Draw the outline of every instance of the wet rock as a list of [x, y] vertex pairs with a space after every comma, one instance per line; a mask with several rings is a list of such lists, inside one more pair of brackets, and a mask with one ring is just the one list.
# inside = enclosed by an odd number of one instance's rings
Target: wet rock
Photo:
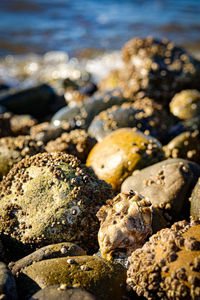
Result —
[[112, 263], [102, 259], [92, 256], [75, 256], [73, 257], [52, 259], [38, 262], [28, 267], [24, 268], [17, 279], [19, 291], [25, 295], [25, 299], [39, 290], [39, 289], [58, 284], [63, 284], [69, 287], [78, 287], [92, 293], [100, 300], [107, 300], [114, 299], [121, 300], [123, 295], [125, 294], [125, 290], [126, 270], [121, 265]]
[[77, 157], [83, 162], [85, 162], [88, 155], [90, 151], [96, 143], [96, 139], [92, 138], [85, 130], [76, 129], [78, 130], [73, 130], [68, 133], [66, 132], [64, 133], [54, 141], [49, 141], [44, 149], [48, 152], [55, 152], [57, 151], [66, 153], [71, 154]]
[[48, 287], [45, 288], [39, 291], [30, 298], [29, 300], [55, 300], [59, 299], [70, 300], [97, 300], [96, 297], [91, 294], [79, 288], [68, 288], [63, 284], [59, 285], [56, 285]]
[[112, 193], [111, 186], [105, 182], [98, 179], [94, 173], [73, 156], [61, 153], [42, 153], [24, 159], [14, 166], [10, 172], [0, 184], [0, 231], [3, 235], [7, 243], [10, 249], [16, 249], [11, 254], [18, 256], [19, 258], [23, 257], [23, 251], [27, 252], [34, 248], [65, 241], [74, 242], [90, 252], [96, 251], [97, 243], [97, 234], [99, 226], [96, 214], [100, 206], [104, 204], [106, 199], [112, 197]]
[[127, 257], [135, 250], [143, 245], [148, 236], [152, 234], [152, 229], [151, 225], [152, 221], [152, 215], [151, 202], [146, 199], [140, 195], [136, 194], [133, 191], [129, 193], [121, 193], [116, 196], [113, 200], [108, 200], [106, 205], [102, 206], [100, 210], [98, 211], [97, 216], [100, 222], [100, 227], [98, 235], [98, 239], [100, 247], [100, 250], [102, 257], [108, 260], [112, 260], [114, 256], [115, 257]]
[[9, 265], [10, 270], [11, 270], [13, 275], [15, 275], [19, 272], [24, 268], [36, 262], [48, 259], [62, 257], [73, 256], [77, 256], [86, 255], [86, 253], [83, 249], [76, 245], [72, 243], [66, 242], [62, 242], [64, 243], [55, 244], [46, 246], [41, 248], [26, 256], [14, 263], [12, 261]]
[[119, 90], [114, 90], [109, 92], [103, 93], [99, 93], [94, 96], [89, 98], [84, 101], [83, 101], [82, 105], [77, 105], [70, 107], [71, 106], [64, 107], [56, 113], [53, 117], [51, 121], [54, 126], [56, 127], [61, 125], [63, 121], [68, 122], [72, 126], [76, 126], [80, 128], [87, 129], [89, 126], [94, 117], [102, 111], [114, 105], [118, 105], [124, 102], [125, 102], [125, 98], [124, 98]]
[[94, 170], [98, 177], [106, 181], [111, 184], [114, 189], [119, 190], [122, 183], [124, 179], [130, 175], [134, 170], [139, 169], [152, 164], [162, 159], [163, 159], [163, 153], [161, 148], [161, 144], [157, 140], [150, 136], [149, 137], [136, 129], [124, 128], [123, 129], [119, 129], [111, 133], [107, 136], [100, 142], [96, 144], [89, 154], [86, 162], [87, 166], [91, 166]]
[[12, 275], [12, 274], [5, 264], [2, 262], [0, 262], [0, 299], [11, 300], [16, 300], [18, 299], [16, 287], [15, 281]]
[[[162, 141], [162, 140], [166, 139], [167, 131], [174, 122], [173, 121], [166, 112], [161, 105], [157, 103], [153, 100], [149, 98], [145, 98], [141, 99], [137, 99], [132, 103], [124, 103], [119, 106], [114, 106], [102, 112], [94, 118], [87, 131], [93, 136], [99, 141], [100, 141], [107, 135], [111, 132], [117, 129], [125, 127], [137, 127], [141, 132], [149, 131], [150, 135], [155, 137]], [[165, 120], [165, 122], [162, 121]]]
[[5, 106], [8, 110], [16, 114], [28, 114], [32, 115], [36, 117], [41, 117], [47, 115], [51, 110], [51, 106], [55, 101], [55, 94], [53, 90], [50, 86], [49, 86], [45, 84], [32, 88], [20, 91], [9, 91], [9, 92], [5, 94], [0, 96], [0, 104]]
[[171, 113], [175, 115], [177, 117], [184, 120], [192, 119], [193, 118], [199, 116], [200, 110], [200, 92], [197, 90], [182, 90], [182, 91], [176, 94], [175, 95], [172, 99], [169, 105]]
[[200, 131], [196, 130], [192, 132], [187, 131], [180, 134], [174, 138], [165, 146], [162, 148], [164, 149], [166, 158], [182, 158], [186, 159], [199, 163], [200, 157], [200, 141], [199, 132]]
[[193, 218], [197, 219], [200, 218], [200, 179], [199, 177], [198, 181], [195, 186], [193, 192], [192, 190], [192, 194], [189, 200], [190, 200], [190, 214]]
[[43, 144], [32, 139], [28, 136], [19, 136], [17, 137], [5, 137], [0, 139], [0, 179], [7, 174], [12, 167], [18, 162], [26, 156], [29, 156], [34, 155], [40, 152], [43, 152]]
[[130, 266], [127, 275], [127, 283], [139, 296], [143, 296], [148, 299], [200, 299], [200, 222], [198, 221], [189, 223], [185, 221], [176, 222], [170, 229], [163, 229], [149, 239], [142, 248], [136, 250], [129, 258]]
[[119, 70], [119, 83], [118, 87], [122, 89], [124, 96], [128, 98], [134, 98], [134, 96], [142, 94], [148, 97], [151, 97], [167, 106], [174, 94], [184, 89], [199, 89], [200, 71], [200, 62], [194, 58], [184, 50], [176, 46], [171, 42], [165, 39], [159, 40], [158, 40], [151, 37], [143, 39], [139, 38], [134, 38], [126, 43], [122, 50], [122, 57], [125, 65]]
[[123, 183], [121, 189], [122, 192], [129, 192], [130, 190], [134, 190], [150, 200], [154, 208], [160, 211], [163, 216], [168, 222], [172, 222], [175, 220], [179, 220], [185, 217], [189, 217], [189, 203], [188, 199], [195, 184], [200, 174], [200, 167], [195, 163], [186, 160], [180, 159], [168, 159], [141, 170], [137, 173], [127, 178]]

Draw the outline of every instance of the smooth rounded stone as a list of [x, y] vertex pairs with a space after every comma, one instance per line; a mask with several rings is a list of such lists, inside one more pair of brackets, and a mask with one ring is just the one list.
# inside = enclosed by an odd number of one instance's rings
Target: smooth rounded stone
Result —
[[175, 95], [172, 99], [169, 105], [171, 113], [177, 117], [181, 119], [186, 120], [199, 116], [200, 110], [200, 92], [197, 90], [182, 90], [182, 91], [176, 94]]
[[191, 132], [187, 131], [180, 134], [174, 138], [166, 145], [162, 148], [164, 149], [166, 158], [182, 158], [186, 159], [199, 163], [200, 157], [200, 140], [199, 131], [197, 130], [193, 132]]
[[11, 118], [11, 114], [9, 113], [3, 113], [5, 114], [0, 114], [0, 138], [3, 137], [9, 136], [12, 135], [10, 120]]
[[114, 257], [128, 257], [134, 251], [138, 248], [142, 246], [146, 240], [148, 236], [152, 234], [152, 215], [151, 202], [146, 199], [140, 195], [133, 192], [128, 193], [121, 193], [117, 195], [114, 199], [107, 201], [107, 204], [101, 207], [97, 214], [97, 216], [100, 222], [100, 228], [98, 234], [98, 239], [101, 253], [102, 257], [108, 260], [113, 260]]
[[133, 252], [129, 259], [130, 265], [127, 274], [127, 283], [139, 296], [143, 296], [148, 299], [175, 299], [179, 300], [186, 299], [200, 299], [200, 221], [191, 221], [191, 223], [184, 221], [180, 221], [174, 224], [173, 224], [171, 228], [163, 229], [156, 234], [150, 237], [149, 241], [145, 243], [143, 247]]
[[46, 246], [39, 249], [17, 261], [15, 263], [11, 262], [9, 265], [10, 270], [11, 270], [13, 275], [15, 275], [19, 272], [24, 268], [36, 262], [41, 261], [47, 259], [62, 257], [73, 256], [77, 256], [86, 255], [86, 252], [80, 247], [75, 244], [67, 242], [62, 242], [64, 243], [55, 244]]
[[183, 49], [176, 46], [171, 42], [166, 39], [160, 40], [150, 37], [142, 39], [140, 38], [134, 38], [126, 43], [122, 50], [122, 57], [124, 61], [124, 66], [119, 71], [120, 82], [119, 86], [122, 90], [125, 97], [131, 98], [138, 94], [143, 93], [146, 97], [151, 97], [167, 106], [172, 97], [178, 92], [184, 89], [199, 89], [200, 71], [200, 62], [189, 54]]
[[76, 243], [89, 252], [94, 252], [97, 247], [97, 234], [99, 227], [98, 221], [96, 214], [101, 205], [103, 205], [108, 198], [112, 197], [113, 193], [110, 185], [103, 181], [98, 179], [94, 172], [83, 164], [74, 156], [57, 152], [59, 153], [48, 153], [38, 154], [24, 159], [14, 166], [0, 184], [0, 233], [3, 233], [4, 238], [8, 239], [7, 243], [13, 246], [15, 250], [13, 255], [17, 255], [17, 248], [19, 251], [19, 258], [23, 257], [23, 247], [29, 251], [34, 248], [56, 243], [67, 241]]
[[18, 162], [22, 160], [25, 156], [29, 156], [34, 155], [40, 152], [43, 152], [43, 145], [40, 141], [39, 143], [28, 136], [19, 136], [17, 137], [6, 137], [0, 138], [0, 179], [7, 174], [12, 167]]
[[[166, 137], [167, 131], [173, 123], [173, 121], [168, 115], [161, 105], [157, 103], [153, 100], [149, 98], [135, 100], [133, 103], [124, 103], [120, 106], [114, 106], [102, 112], [94, 118], [87, 131], [93, 136], [99, 141], [100, 141], [107, 135], [111, 132], [119, 128], [128, 127], [137, 127], [140, 131], [144, 132], [148, 130], [150, 135], [155, 137], [162, 141]], [[162, 121], [165, 120], [165, 122]]]
[[56, 285], [48, 287], [47, 287], [39, 291], [30, 298], [29, 300], [97, 300], [95, 296], [94, 296], [90, 293], [79, 288], [66, 288], [65, 285]]
[[94, 256], [73, 256], [75, 257], [58, 258], [41, 261], [24, 268], [18, 276], [17, 281], [19, 292], [23, 294], [25, 299], [26, 299], [32, 295], [40, 289], [44, 289], [46, 287], [58, 284], [63, 284], [67, 287], [76, 287], [81, 288], [93, 294], [100, 300], [108, 300], [112, 299], [121, 300], [123, 295], [125, 295], [126, 270], [122, 265], [110, 262]]
[[94, 117], [102, 111], [114, 105], [119, 105], [126, 101], [124, 97], [123, 97], [121, 92], [118, 90], [113, 90], [113, 91], [102, 93], [98, 93], [91, 97], [90, 97], [84, 101], [81, 105], [69, 106], [64, 107], [57, 112], [53, 117], [51, 121], [52, 124], [56, 127], [61, 125], [63, 121], [67, 121], [68, 123], [83, 129], [87, 129], [89, 126]]
[[104, 180], [111, 184], [114, 190], [119, 190], [122, 183], [124, 179], [130, 175], [134, 170], [139, 169], [152, 164], [158, 161], [163, 159], [163, 153], [161, 144], [155, 138], [146, 135], [136, 129], [124, 128], [112, 132], [107, 136], [100, 142], [95, 145], [89, 154], [85, 165], [92, 167], [99, 178]]
[[194, 186], [200, 175], [200, 166], [195, 163], [186, 160], [180, 159], [168, 159], [141, 170], [137, 173], [127, 178], [123, 183], [121, 187], [121, 192], [129, 192], [130, 190], [134, 190], [150, 200], [154, 208], [160, 211], [166, 220], [172, 222], [175, 220], [179, 220], [184, 217], [189, 217], [189, 203], [188, 199]]
[[191, 196], [189, 200], [190, 200], [190, 216], [191, 216], [196, 219], [200, 218], [200, 178], [199, 178], [192, 192]]
[[19, 91], [12, 90], [5, 94], [0, 96], [0, 104], [5, 106], [8, 110], [16, 114], [28, 114], [32, 115], [36, 117], [41, 117], [47, 115], [50, 111], [51, 113], [51, 106], [55, 101], [55, 97], [56, 97], [55, 93], [51, 87], [46, 84], [42, 84], [42, 85], [31, 88], [25, 90]]
[[30, 128], [36, 124], [37, 122], [37, 120], [30, 115], [13, 115], [10, 121], [12, 133], [12, 135], [16, 136], [21, 135], [28, 135], [30, 132]]
[[78, 130], [73, 130], [68, 133], [66, 132], [56, 139], [52, 141], [49, 141], [45, 147], [45, 150], [50, 153], [51, 152], [57, 152], [57, 151], [66, 153], [71, 154], [77, 157], [83, 162], [85, 162], [88, 155], [91, 150], [96, 143], [96, 139], [90, 136], [85, 130], [77, 129]]
[[4, 300], [16, 300], [18, 299], [16, 286], [15, 281], [13, 277], [11, 272], [3, 262], [0, 262], [0, 299]]

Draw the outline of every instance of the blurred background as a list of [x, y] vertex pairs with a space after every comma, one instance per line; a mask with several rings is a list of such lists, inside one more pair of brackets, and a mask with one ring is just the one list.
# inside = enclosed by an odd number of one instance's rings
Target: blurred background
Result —
[[200, 43], [200, 0], [194, 0], [107, 0], [30, 0], [0, 0], [0, 55], [13, 54], [20, 54], [33, 52], [41, 54], [51, 50], [59, 50], [68, 52], [71, 55], [77, 54], [79, 50], [86, 49], [113, 50], [120, 49], [125, 42], [134, 36], [144, 37], [148, 35], [152, 35], [158, 37], [167, 37], [173, 41], [192, 50], [198, 50]]
[[94, 80], [97, 81], [105, 76], [114, 67], [120, 67], [120, 49], [128, 40], [135, 36], [144, 37], [151, 35], [158, 38], [167, 37], [175, 43], [186, 48], [196, 56], [200, 58], [200, 0], [96, 0], [4, 0], [0, 0], [0, 80], [8, 82], [8, 85], [15, 86], [22, 81], [24, 86], [34, 85], [38, 82], [47, 82], [52, 79], [68, 77], [67, 69], [80, 68], [80, 61], [84, 62], [84, 68], [93, 75]]

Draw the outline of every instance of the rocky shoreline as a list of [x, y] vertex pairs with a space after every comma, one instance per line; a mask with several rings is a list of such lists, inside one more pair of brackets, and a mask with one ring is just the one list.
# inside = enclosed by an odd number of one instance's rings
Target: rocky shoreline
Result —
[[199, 191], [200, 169], [200, 118], [200, 61], [184, 50], [166, 39], [160, 40], [149, 37], [145, 39], [134, 38], [126, 43], [122, 49], [120, 60], [117, 53], [104, 56], [106, 64], [99, 63], [99, 69], [90, 58], [85, 64], [53, 52], [40, 59], [36, 56], [25, 63], [18, 61], [16, 69], [12, 70], [12, 56], [4, 60], [5, 80], [0, 82], [0, 268], [0, 299], [100, 299], [200, 299], [200, 202]]

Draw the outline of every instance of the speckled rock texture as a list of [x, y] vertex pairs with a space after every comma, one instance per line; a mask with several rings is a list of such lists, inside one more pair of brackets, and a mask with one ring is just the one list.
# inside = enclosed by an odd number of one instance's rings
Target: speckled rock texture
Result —
[[190, 204], [188, 199], [197, 180], [200, 175], [200, 167], [195, 163], [186, 160], [180, 159], [168, 159], [141, 170], [134, 175], [127, 178], [123, 183], [121, 189], [122, 192], [127, 192], [131, 190], [131, 189], [139, 193], [150, 200], [154, 208], [158, 209], [164, 217], [168, 222], [174, 222], [174, 220], [179, 220], [185, 217], [189, 217], [189, 208]]
[[97, 214], [97, 216], [101, 223], [98, 235], [98, 239], [100, 247], [100, 250], [102, 257], [108, 260], [112, 260], [114, 256], [123, 256], [127, 257], [135, 250], [143, 245], [148, 236], [152, 234], [152, 229], [151, 225], [152, 221], [152, 215], [151, 202], [146, 199], [140, 195], [138, 195], [133, 192], [129, 193], [121, 193], [116, 196], [113, 200], [108, 200], [106, 205], [101, 207]]
[[4, 236], [9, 237], [12, 242], [18, 241], [21, 244], [37, 247], [65, 241], [74, 242], [86, 249], [94, 252], [97, 245], [97, 234], [99, 227], [98, 221], [96, 214], [101, 205], [103, 205], [108, 198], [112, 197], [112, 190], [110, 185], [103, 181], [98, 179], [91, 169], [89, 169], [76, 158], [74, 156], [61, 153], [43, 153], [24, 159], [14, 167], [0, 184], [0, 231]]
[[91, 137], [85, 130], [81, 130], [77, 129], [78, 130], [73, 130], [68, 133], [64, 133], [59, 137], [53, 141], [49, 141], [44, 149], [48, 152], [57, 152], [57, 151], [66, 153], [71, 154], [77, 157], [83, 162], [85, 162], [88, 155], [90, 151], [96, 143], [96, 139]]
[[19, 289], [25, 299], [36, 292], [40, 289], [57, 284], [64, 284], [68, 287], [77, 287], [82, 288], [96, 296], [100, 300], [108, 300], [112, 299], [121, 300], [123, 295], [125, 295], [126, 269], [119, 264], [112, 263], [94, 256], [73, 256], [75, 257], [60, 258], [52, 259], [38, 262], [22, 270], [17, 279]]
[[124, 96], [129, 98], [141, 94], [151, 97], [167, 106], [174, 94], [184, 89], [199, 89], [200, 71], [200, 62], [194, 58], [184, 50], [176, 46], [171, 41], [170, 43], [167, 39], [159, 40], [150, 37], [144, 39], [138, 38], [134, 38], [126, 43], [122, 50], [122, 57], [125, 63], [123, 68], [119, 72], [120, 82], [119, 86], [123, 89]]
[[0, 139], [0, 178], [1, 178], [7, 174], [12, 167], [18, 162], [22, 160], [25, 156], [29, 156], [34, 155], [40, 152], [43, 152], [43, 144], [40, 142], [38, 142], [28, 136], [20, 136], [16, 137], [5, 137]]
[[200, 139], [199, 132], [200, 131], [196, 130], [192, 132], [188, 131], [182, 133], [178, 135], [174, 138], [166, 145], [162, 148], [164, 149], [166, 158], [172, 157], [173, 158], [182, 158], [193, 161], [197, 163], [199, 163], [200, 157]]
[[[167, 134], [169, 127], [173, 125], [174, 121], [164, 109], [161, 105], [157, 103], [152, 99], [146, 97], [142, 99], [135, 99], [133, 103], [126, 102], [121, 105], [116, 105], [102, 112], [94, 118], [89, 127], [88, 132], [92, 135], [99, 141], [100, 141], [107, 135], [111, 132], [119, 128], [128, 127], [135, 127], [143, 132], [148, 132], [148, 134], [157, 138], [161, 141], [165, 139]], [[165, 122], [162, 121], [165, 120]]]
[[150, 136], [144, 134], [140, 131], [135, 128], [134, 129], [128, 128], [123, 128], [114, 131], [107, 136], [100, 142], [96, 144], [89, 154], [86, 163], [87, 166], [91, 166], [99, 178], [100, 178], [111, 184], [115, 190], [119, 190], [122, 183], [124, 179], [130, 175], [135, 169], [139, 169], [152, 164], [159, 161], [163, 159], [163, 154], [162, 147], [158, 140]]
[[200, 221], [193, 221], [189, 222], [183, 221], [176, 222], [170, 229], [164, 229], [152, 236], [148, 242], [141, 248], [136, 250], [129, 258], [130, 266], [127, 275], [127, 282], [139, 296], [143, 296], [148, 299], [182, 299], [192, 299], [196, 300], [200, 298]]

